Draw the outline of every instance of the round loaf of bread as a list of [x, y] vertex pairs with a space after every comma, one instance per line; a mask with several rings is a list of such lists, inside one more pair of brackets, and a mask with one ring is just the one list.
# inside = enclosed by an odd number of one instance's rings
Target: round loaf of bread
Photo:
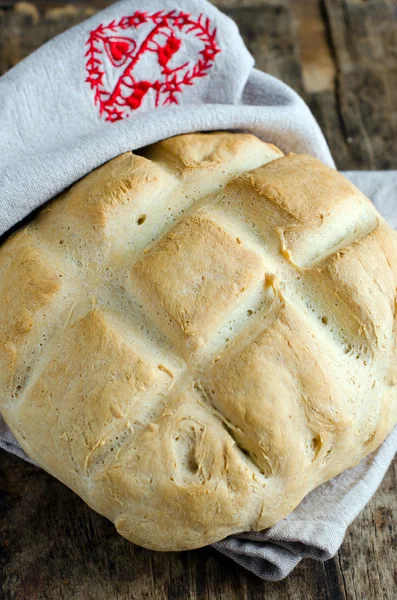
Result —
[[74, 490], [94, 509], [112, 520], [123, 537], [157, 551], [197, 548], [241, 531], [265, 529], [289, 514], [309, 491], [353, 465], [379, 445], [397, 421], [396, 317], [397, 237], [368, 200], [340, 174], [307, 155], [289, 155], [249, 134], [220, 133], [180, 135], [134, 153], [123, 154], [86, 176], [45, 207], [29, 224], [15, 233], [0, 247], [0, 410], [20, 444], [34, 461]]

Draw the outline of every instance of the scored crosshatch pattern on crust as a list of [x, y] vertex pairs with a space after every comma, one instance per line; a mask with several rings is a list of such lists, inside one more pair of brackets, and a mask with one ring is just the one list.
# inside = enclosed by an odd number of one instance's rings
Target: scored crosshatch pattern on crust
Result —
[[[155, 304], [159, 313], [158, 323], [179, 343], [186, 346], [185, 350], [188, 356], [208, 338], [208, 334], [214, 326], [218, 325], [241, 295], [248, 291], [263, 275], [264, 265], [260, 257], [247, 249], [237, 241], [236, 237], [228, 234], [202, 211], [180, 220], [171, 231], [153, 247], [145, 252], [132, 268], [131, 275], [145, 291], [145, 301]], [[180, 283], [184, 280], [188, 283], [188, 289], [181, 288]]]
[[[216, 28], [212, 26], [209, 18], [202, 14], [195, 18], [189, 13], [173, 10], [168, 12], [162, 11], [151, 13], [144, 11], [136, 11], [133, 15], [124, 17], [118, 21], [112, 21], [106, 25], [101, 24], [91, 32], [87, 42], [86, 65], [88, 76], [86, 80], [94, 91], [94, 102], [98, 106], [100, 116], [106, 115], [106, 121], [117, 121], [130, 116], [131, 112], [139, 108], [150, 90], [154, 91], [154, 106], [179, 104], [179, 96], [186, 86], [192, 86], [201, 78], [206, 77], [220, 51], [216, 38]], [[150, 54], [156, 58], [158, 77], [152, 81], [146, 80], [144, 71], [138, 76], [136, 72], [145, 54]], [[199, 42], [199, 46], [192, 56], [180, 63], [177, 55], [191, 35]], [[116, 74], [115, 84], [110, 88], [109, 75]], [[105, 65], [105, 56], [109, 62]]]
[[[183, 377], [195, 380], [195, 388], [204, 400], [217, 409], [229, 432], [258, 468], [267, 475], [278, 468], [266, 459], [271, 448], [287, 470], [290, 460], [283, 453], [285, 418], [278, 439], [273, 432], [265, 443], [264, 432], [269, 432], [282, 411], [292, 411], [291, 405], [301, 404], [300, 396], [287, 398], [276, 386], [277, 395], [264, 385], [263, 372], [275, 370], [277, 364], [272, 364], [272, 349], [285, 340], [284, 359], [291, 353], [289, 361], [302, 381], [306, 396], [300, 419], [306, 421], [307, 442], [300, 450], [304, 453], [309, 448], [324, 466], [333, 451], [331, 429], [348, 430], [352, 423], [346, 414], [340, 389], [324, 374], [323, 390], [316, 386], [310, 389], [312, 370], [326, 373], [326, 363], [321, 359], [325, 348], [341, 366], [354, 349], [369, 366], [371, 351], [381, 353], [378, 335], [371, 337], [371, 331], [361, 330], [355, 313], [367, 309], [363, 291], [359, 291], [361, 301], [350, 307], [344, 301], [344, 292], [340, 284], [339, 306], [328, 302], [329, 288], [337, 285], [337, 279], [328, 266], [336, 260], [340, 266], [349, 262], [350, 253], [344, 249], [354, 243], [358, 251], [379, 222], [369, 202], [338, 174], [311, 201], [311, 212], [306, 211], [311, 194], [328, 170], [309, 157], [296, 157], [292, 155], [263, 166], [251, 174], [238, 176], [221, 194], [201, 202], [197, 212], [192, 205], [188, 216], [180, 219], [170, 232], [144, 251], [132, 267], [131, 276], [135, 286], [133, 293], [143, 292], [143, 301], [150, 309], [151, 318], [176, 344], [189, 366]], [[252, 297], [255, 310], [247, 309], [246, 327], [235, 337], [233, 325], [217, 358], [207, 351], [214, 345], [206, 331], [227, 322], [242, 292]], [[317, 314], [324, 329], [328, 323], [334, 335], [326, 343], [315, 332], [310, 312], [315, 313], [315, 308], [302, 305], [302, 297], [307, 294], [307, 285], [316, 290], [316, 300], [327, 307], [327, 315]], [[246, 397], [249, 387], [256, 389], [255, 397], [263, 399], [262, 413], [264, 421], [261, 427], [247, 435], [244, 431], [251, 409], [255, 412], [257, 421], [258, 406], [252, 407]], [[289, 171], [307, 167], [307, 174], [295, 188], [292, 198], [288, 189], [282, 189]], [[326, 434], [320, 435], [310, 423], [312, 413], [322, 419]], [[229, 270], [235, 261], [247, 273], [248, 279], [240, 281], [237, 273]], [[345, 211], [344, 229], [332, 234], [342, 207]], [[288, 342], [288, 331], [296, 338], [301, 331], [302, 339], [297, 339], [300, 357], [293, 348], [294, 340]], [[263, 357], [251, 362], [250, 356], [261, 347], [265, 348]], [[386, 317], [385, 327], [378, 325], [378, 332], [391, 330], [392, 324]], [[249, 186], [253, 197], [246, 194], [239, 200], [241, 188]], [[251, 289], [255, 281], [260, 283], [260, 299]], [[333, 408], [321, 402], [325, 397], [332, 398]], [[276, 396], [286, 398], [283, 408], [276, 402]], [[241, 218], [250, 225], [241, 233]], [[288, 290], [289, 282], [294, 279], [295, 290]], [[301, 266], [294, 262], [295, 253], [300, 258]], [[183, 280], [189, 281], [188, 290], [183, 288]], [[376, 315], [367, 314], [370, 324]], [[255, 322], [255, 334], [248, 333]], [[347, 396], [351, 391], [345, 385], [344, 391]], [[228, 246], [232, 239], [236, 250]], [[244, 306], [252, 306], [246, 297]], [[221, 239], [214, 240], [214, 230]], [[341, 307], [348, 312], [341, 317]], [[332, 207], [328, 202], [332, 190]], [[278, 344], [272, 342], [274, 336], [278, 337]], [[230, 372], [237, 374], [235, 383]], [[392, 278], [388, 288], [392, 294]], [[385, 301], [385, 316], [389, 312]], [[290, 422], [292, 430], [297, 422]]]
[[[59, 450], [46, 458], [45, 465], [97, 509], [114, 520], [119, 531], [137, 543], [158, 548], [170, 547], [167, 535], [152, 541], [153, 515], [165, 510], [160, 499], [167, 495], [167, 510], [184, 524], [175, 533], [175, 547], [191, 547], [219, 539], [237, 530], [265, 528], [289, 513], [309, 490], [341, 471], [379, 444], [388, 431], [392, 417], [395, 369], [388, 363], [394, 349], [396, 275], [388, 258], [397, 251], [394, 233], [383, 224], [370, 202], [339, 174], [310, 157], [288, 155], [246, 134], [190, 134], [115, 158], [74, 185], [2, 249], [3, 264], [23, 237], [23, 260], [18, 261], [18, 279], [30, 276], [34, 262], [45, 275], [36, 286], [33, 280], [24, 292], [29, 298], [21, 324], [12, 306], [0, 319], [1, 331], [8, 331], [7, 353], [1, 357], [2, 387], [11, 388], [20, 413], [15, 421], [5, 407], [4, 414], [20, 440], [26, 427], [51, 426], [28, 451], [33, 458], [45, 454], [49, 439]], [[126, 494], [119, 514], [110, 501], [121, 494]], [[43, 324], [47, 322], [45, 343], [37, 344]]]

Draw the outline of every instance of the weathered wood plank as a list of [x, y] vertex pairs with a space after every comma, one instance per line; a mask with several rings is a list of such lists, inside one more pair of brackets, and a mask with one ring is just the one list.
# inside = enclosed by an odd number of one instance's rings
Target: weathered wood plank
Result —
[[367, 2], [356, 0], [324, 0], [324, 6], [329, 25], [330, 38], [337, 65], [337, 99], [342, 129], [349, 144], [349, 165], [357, 165], [361, 168], [378, 169], [397, 168], [395, 145], [397, 130], [397, 10], [388, 0]]
[[283, 80], [294, 88], [298, 93], [303, 94], [302, 75], [297, 53], [289, 4], [283, 0], [274, 0], [269, 2], [247, 6], [235, 5], [222, 5], [222, 10], [236, 22], [248, 48], [255, 59], [257, 68]]
[[118, 535], [111, 523], [91, 510], [67, 488], [46, 473], [5, 453], [0, 453], [0, 508], [2, 516], [0, 523], [0, 599], [5, 600], [74, 600], [79, 597], [88, 600], [125, 600], [149, 598], [155, 600], [170, 598], [192, 600], [237, 600], [270, 598], [274, 600], [335, 600], [341, 598], [349, 600], [394, 600], [397, 589], [395, 581], [397, 574], [397, 544], [395, 491], [397, 487], [397, 461], [392, 467], [374, 498], [349, 530], [338, 556], [323, 564], [308, 560], [301, 563], [288, 579], [278, 583], [263, 582], [211, 549], [179, 553], [156, 553], [134, 546]]
[[251, 8], [223, 8], [237, 23], [249, 49], [255, 58], [257, 67], [283, 80], [302, 96], [308, 104], [321, 127], [327, 140], [338, 167], [342, 169], [366, 168], [364, 161], [353, 160], [350, 151], [351, 138], [346, 135], [343, 128], [335, 82], [336, 67], [327, 34], [327, 25], [322, 20], [321, 6], [318, 0], [297, 0], [292, 4], [282, 0], [273, 0], [265, 5]]

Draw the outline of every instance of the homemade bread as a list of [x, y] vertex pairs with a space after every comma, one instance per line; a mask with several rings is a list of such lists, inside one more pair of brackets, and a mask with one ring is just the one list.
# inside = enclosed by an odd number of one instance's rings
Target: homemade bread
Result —
[[368, 200], [342, 176], [310, 156], [284, 155], [279, 149], [247, 134], [216, 133], [181, 135], [135, 153], [127, 152], [94, 171], [46, 206], [29, 224], [13, 235], [0, 247], [0, 410], [20, 444], [32, 459], [75, 491], [94, 509], [112, 520], [123, 537], [158, 551], [197, 548], [238, 532], [265, 529], [290, 513], [310, 490], [352, 466], [379, 445], [397, 421], [396, 314], [397, 237]]

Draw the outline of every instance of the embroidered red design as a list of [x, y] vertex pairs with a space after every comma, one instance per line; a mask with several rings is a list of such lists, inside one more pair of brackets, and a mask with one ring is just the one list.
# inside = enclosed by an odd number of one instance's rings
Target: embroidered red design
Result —
[[[146, 98], [150, 99], [152, 92], [155, 106], [178, 104], [180, 95], [186, 86], [192, 86], [200, 78], [207, 76], [220, 49], [216, 41], [216, 28], [212, 27], [210, 20], [202, 14], [196, 19], [189, 13], [173, 10], [169, 12], [161, 11], [154, 13], [137, 11], [131, 16], [125, 16], [119, 21], [113, 21], [106, 25], [101, 24], [91, 32], [87, 42], [86, 63], [87, 81], [94, 92], [94, 102], [98, 106], [100, 115], [105, 117], [107, 121], [117, 121], [130, 116], [132, 111], [138, 109]], [[148, 79], [148, 73], [154, 73], [153, 81]], [[184, 52], [189, 47], [189, 56]]]

